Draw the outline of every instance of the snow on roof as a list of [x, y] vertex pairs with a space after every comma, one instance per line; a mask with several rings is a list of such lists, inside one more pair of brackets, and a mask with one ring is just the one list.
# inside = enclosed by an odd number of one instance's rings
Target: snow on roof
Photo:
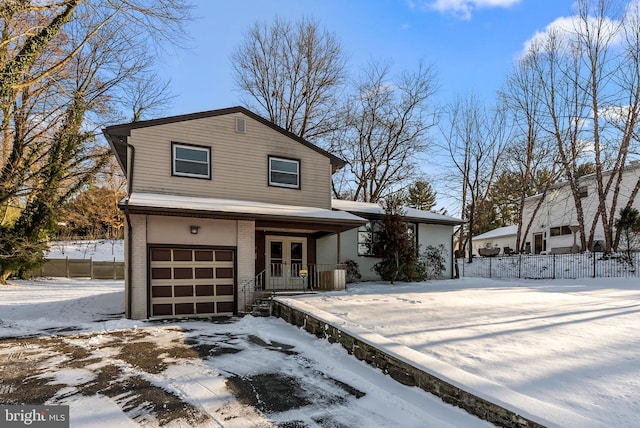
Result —
[[472, 240], [476, 240], [489, 239], [509, 236], [516, 235], [517, 231], [517, 225], [511, 225], [513, 226], [508, 226], [495, 229], [492, 230], [479, 235], [472, 238]]
[[341, 223], [362, 223], [367, 220], [347, 212], [312, 207], [267, 203], [263, 202], [227, 199], [160, 194], [134, 192], [127, 202], [128, 207], [193, 211], [201, 211], [205, 212], [244, 215], [254, 215], [260, 217], [281, 217], [326, 222], [335, 221]]
[[[379, 216], [385, 213], [383, 208], [378, 204], [372, 203], [332, 199], [332, 208], [336, 210], [347, 211], [352, 213], [361, 214], [365, 216], [370, 215]], [[405, 207], [403, 208], [405, 217], [415, 219], [426, 223], [455, 224], [461, 224], [465, 221], [457, 218], [418, 209]]]

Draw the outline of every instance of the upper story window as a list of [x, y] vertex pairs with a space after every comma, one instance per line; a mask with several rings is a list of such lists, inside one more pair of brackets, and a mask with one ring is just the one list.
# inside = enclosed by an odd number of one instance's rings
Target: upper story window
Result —
[[580, 186], [578, 189], [579, 197], [582, 198], [586, 198], [588, 195], [588, 190], [587, 186]]
[[287, 159], [275, 157], [269, 157], [269, 185], [272, 186], [294, 188], [300, 189], [300, 162], [297, 160]]
[[172, 175], [207, 179], [211, 179], [211, 147], [172, 143]]

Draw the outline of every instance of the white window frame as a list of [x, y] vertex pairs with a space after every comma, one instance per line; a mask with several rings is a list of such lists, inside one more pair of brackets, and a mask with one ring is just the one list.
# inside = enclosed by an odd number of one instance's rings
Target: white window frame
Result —
[[357, 230], [357, 248], [358, 256], [365, 257], [370, 257], [374, 256], [373, 250], [375, 233], [373, 231], [375, 227], [376, 222], [371, 221], [364, 225], [360, 226]]
[[[174, 142], [172, 145], [172, 175], [176, 176], [185, 177], [205, 179], [211, 179], [211, 147], [199, 146]], [[178, 160], [182, 162], [186, 162], [196, 164], [207, 164], [207, 174], [200, 174], [177, 171], [176, 164]], [[177, 148], [207, 153], [207, 158], [206, 162], [188, 159], [179, 159], [177, 156]]]
[[[373, 246], [377, 245], [376, 233], [381, 229], [381, 222], [372, 220], [365, 225], [361, 226], [357, 229], [357, 248], [358, 256], [363, 257], [375, 257]], [[405, 222], [409, 236], [413, 242], [415, 248], [418, 248], [417, 236], [418, 224], [416, 223]]]
[[[268, 182], [269, 186], [281, 187], [297, 189], [300, 189], [300, 161], [295, 159], [290, 159], [272, 156], [269, 156], [268, 161]], [[295, 175], [297, 179], [297, 183], [295, 184], [283, 183], [272, 180], [272, 172], [277, 172], [282, 174]], [[297, 170], [295, 174], [288, 171], [273, 170], [272, 165], [272, 161], [276, 161], [290, 163], [296, 165], [296, 170]]]

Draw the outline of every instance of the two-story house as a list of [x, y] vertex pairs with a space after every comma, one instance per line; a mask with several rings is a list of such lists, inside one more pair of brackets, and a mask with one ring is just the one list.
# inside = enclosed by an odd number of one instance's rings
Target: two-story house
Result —
[[[526, 199], [523, 214], [523, 232], [527, 225], [531, 224], [528, 234], [522, 238], [520, 242], [525, 242], [525, 251], [535, 254], [544, 253], [565, 253], [573, 251], [583, 251], [579, 248], [580, 240], [579, 223], [574, 198], [568, 183], [563, 182], [554, 185], [548, 190], [546, 196], [542, 194], [532, 196]], [[584, 217], [586, 238], [594, 225], [594, 244], [590, 251], [603, 250], [604, 234], [601, 217], [597, 216], [599, 201], [594, 173], [580, 178], [579, 185], [579, 193]], [[626, 205], [640, 179], [640, 163], [636, 163], [626, 166], [619, 186], [619, 196], [614, 211], [617, 219], [620, 209]], [[605, 203], [609, 213], [613, 204], [613, 189], [608, 193]], [[634, 208], [640, 209], [640, 199], [636, 197], [633, 204]], [[610, 179], [610, 172], [603, 172], [603, 178], [605, 182]]]
[[[111, 126], [103, 131], [128, 181], [127, 195], [120, 205], [125, 214], [125, 280], [126, 316], [130, 318], [158, 318], [229, 315], [244, 311], [253, 300], [255, 289], [344, 288], [344, 269], [339, 264], [358, 255], [346, 253], [342, 232], [353, 231], [353, 249], [357, 244], [357, 232], [369, 219], [336, 206], [331, 197], [331, 174], [345, 165], [344, 161], [242, 107], [223, 109]], [[444, 229], [434, 232], [448, 243], [452, 232], [451, 219], [443, 217]], [[437, 219], [428, 214], [429, 223], [438, 223]], [[430, 234], [423, 230], [423, 240]]]
[[[235, 313], [253, 298], [252, 289], [256, 273], [276, 265], [283, 266], [265, 273], [284, 281], [300, 281], [299, 266], [316, 263], [315, 242], [319, 237], [360, 226], [366, 221], [347, 212], [331, 210], [331, 173], [345, 165], [342, 160], [290, 133], [242, 107], [224, 109], [111, 126], [103, 131], [128, 180], [128, 193], [121, 205], [126, 217], [125, 254], [127, 269], [125, 283], [126, 315], [131, 318], [226, 315]], [[340, 262], [338, 248], [333, 264]]]

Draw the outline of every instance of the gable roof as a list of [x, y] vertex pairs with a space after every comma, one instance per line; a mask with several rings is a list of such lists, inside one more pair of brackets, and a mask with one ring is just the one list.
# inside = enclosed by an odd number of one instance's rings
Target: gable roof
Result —
[[241, 106], [226, 108], [154, 119], [109, 126], [103, 129], [103, 134], [111, 147], [118, 161], [123, 172], [127, 173], [127, 138], [132, 134], [130, 130], [179, 122], [194, 120], [237, 113], [241, 113], [259, 122], [297, 142], [329, 158], [334, 172], [340, 169], [347, 163], [345, 161], [302, 138], [292, 133], [249, 110]]
[[513, 225], [509, 226], [498, 228], [492, 230], [476, 236], [471, 239], [475, 240], [490, 239], [511, 236], [515, 236], [517, 232], [517, 225]]
[[[380, 219], [385, 213], [384, 209], [379, 204], [344, 200], [332, 199], [332, 208], [335, 210], [346, 211], [356, 215], [371, 219]], [[463, 220], [453, 217], [413, 208], [403, 208], [404, 213], [404, 217], [407, 221], [420, 223], [449, 225], [459, 225], [464, 223]]]

